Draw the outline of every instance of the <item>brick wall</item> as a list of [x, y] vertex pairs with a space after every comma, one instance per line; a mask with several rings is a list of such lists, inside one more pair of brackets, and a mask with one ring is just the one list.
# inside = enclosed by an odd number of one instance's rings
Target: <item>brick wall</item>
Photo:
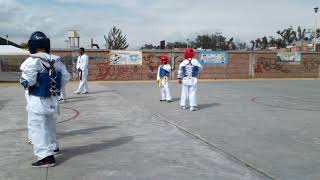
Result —
[[[319, 69], [320, 61], [320, 53], [302, 53], [302, 57], [301, 64], [285, 64], [276, 62], [276, 52], [242, 52], [230, 51], [228, 54], [228, 64], [224, 65], [205, 65], [203, 70], [200, 74], [200, 79], [214, 79], [265, 78], [318, 78], [320, 73]], [[87, 50], [86, 53], [90, 57], [89, 70], [89, 80], [155, 80], [158, 66], [159, 66], [159, 56], [163, 55], [167, 55], [173, 68], [173, 73], [171, 73], [171, 78], [176, 79], [179, 64], [183, 59], [184, 55], [182, 51], [143, 51], [143, 65], [109, 65], [109, 50]], [[77, 77], [75, 66], [78, 54], [77, 51], [63, 50], [53, 50], [52, 53], [61, 56], [73, 78], [76, 79]], [[2, 63], [1, 69], [7, 71], [18, 70], [21, 63], [21, 58], [16, 58], [10, 61], [10, 65], [4, 61]], [[200, 54], [196, 54], [197, 59]]]

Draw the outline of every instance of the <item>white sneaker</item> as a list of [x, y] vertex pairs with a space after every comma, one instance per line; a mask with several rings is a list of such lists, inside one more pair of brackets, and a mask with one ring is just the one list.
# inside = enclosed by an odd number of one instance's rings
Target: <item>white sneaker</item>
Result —
[[181, 106], [181, 109], [186, 110], [187, 109], [186, 106]]
[[27, 140], [27, 144], [28, 144], [32, 145], [32, 141], [33, 140], [29, 139]]
[[79, 91], [75, 91], [74, 94], [80, 94], [80, 92]]
[[196, 106], [191, 106], [190, 109], [190, 111], [197, 111], [198, 110]]

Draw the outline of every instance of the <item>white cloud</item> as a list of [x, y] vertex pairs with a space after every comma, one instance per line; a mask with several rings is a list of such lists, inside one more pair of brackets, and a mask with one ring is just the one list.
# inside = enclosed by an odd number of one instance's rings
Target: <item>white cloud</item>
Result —
[[80, 30], [81, 40], [82, 45], [88, 46], [92, 37], [101, 47], [104, 43], [103, 35], [108, 33], [112, 25], [119, 26], [127, 35], [130, 46], [140, 46], [146, 43], [156, 43], [164, 39], [168, 41], [184, 40], [202, 33], [213, 33], [220, 30], [225, 35], [229, 37], [233, 36], [245, 40], [249, 40], [266, 35], [274, 35], [277, 30], [287, 27], [291, 25], [295, 26], [312, 27], [314, 20], [313, 8], [320, 0], [311, 0], [307, 3], [299, 0], [270, 0], [266, 1], [246, 0], [237, 1], [235, 0], [205, 0], [193, 1], [195, 0], [173, 1], [166, 0], [158, 1], [136, 0], [58, 0], [52, 2], [54, 5], [44, 9], [45, 1], [42, 5], [21, 3], [17, 0], [0, 0], [0, 36], [4, 36], [7, 32], [11, 38], [19, 42], [25, 42], [31, 33], [36, 30], [41, 30], [45, 32], [50, 36], [54, 47], [65, 47], [66, 30], [75, 29]]

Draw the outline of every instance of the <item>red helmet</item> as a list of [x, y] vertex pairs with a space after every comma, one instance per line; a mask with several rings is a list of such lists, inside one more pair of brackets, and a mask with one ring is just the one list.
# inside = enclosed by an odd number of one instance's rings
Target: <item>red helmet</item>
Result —
[[185, 59], [193, 58], [194, 56], [194, 50], [192, 48], [188, 48], [185, 50], [185, 54], [183, 55], [185, 55]]
[[163, 55], [161, 56], [160, 57], [160, 62], [166, 64], [170, 61], [169, 60], [167, 56]]

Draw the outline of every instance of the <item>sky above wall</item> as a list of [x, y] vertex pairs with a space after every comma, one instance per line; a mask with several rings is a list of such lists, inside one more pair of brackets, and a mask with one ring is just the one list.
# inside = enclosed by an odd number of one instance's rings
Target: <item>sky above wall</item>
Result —
[[248, 41], [264, 36], [276, 35], [276, 31], [291, 26], [295, 28], [299, 25], [306, 28], [314, 28], [316, 19], [313, 9], [316, 6], [320, 6], [320, 0], [242, 0], [200, 0], [196, 1], [192, 0], [161, 0], [157, 1], [151, 0], [0, 0], [0, 36], [5, 37], [8, 33], [9, 39], [18, 43], [26, 42], [33, 31], [40, 30], [46, 33], [50, 38], [52, 43], [52, 47], [59, 48], [66, 48], [67, 31], [72, 29], [79, 30], [81, 38], [80, 45], [86, 47], [90, 47], [90, 39], [93, 38], [95, 43], [98, 43], [100, 47], [104, 47], [105, 41], [102, 35], [107, 35], [112, 26], [115, 25], [123, 30], [132, 49], [138, 48], [148, 43], [158, 44], [162, 40], [166, 40], [167, 42], [192, 40], [199, 34], [221, 32], [228, 38], [233, 37], [237, 40]]

